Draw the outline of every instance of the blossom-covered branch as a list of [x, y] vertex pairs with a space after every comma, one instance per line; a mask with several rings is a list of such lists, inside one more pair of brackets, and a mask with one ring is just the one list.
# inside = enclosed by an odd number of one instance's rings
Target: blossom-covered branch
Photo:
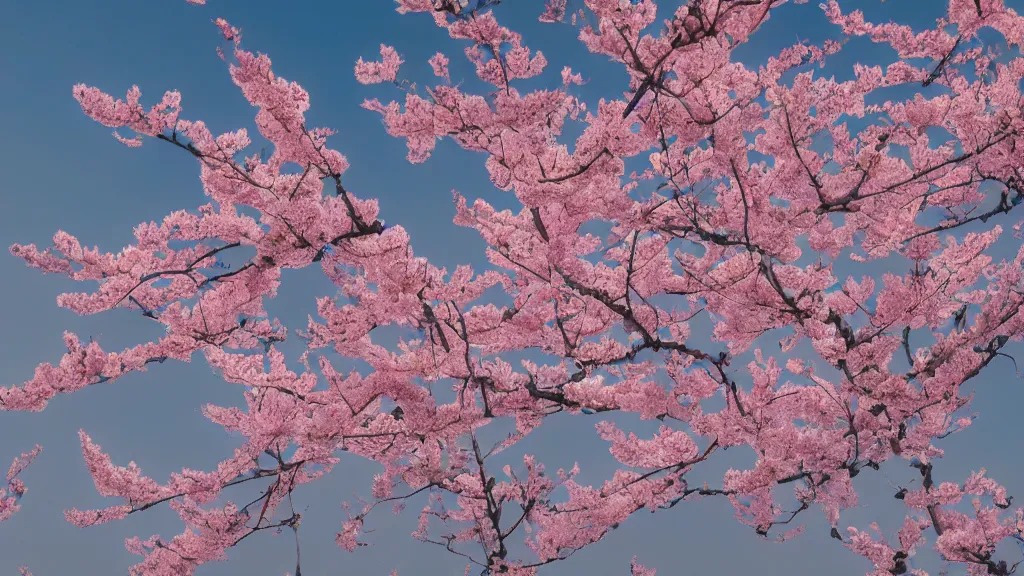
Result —
[[37, 445], [32, 450], [14, 459], [6, 475], [7, 484], [6, 489], [0, 489], [0, 522], [8, 520], [21, 509], [19, 502], [27, 491], [25, 484], [18, 476], [30, 465], [42, 450], [41, 446]]

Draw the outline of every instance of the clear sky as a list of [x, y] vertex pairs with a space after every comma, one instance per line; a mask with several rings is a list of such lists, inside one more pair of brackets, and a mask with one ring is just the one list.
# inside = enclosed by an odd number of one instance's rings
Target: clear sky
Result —
[[[84, 82], [119, 96], [138, 83], [148, 106], [167, 89], [181, 90], [185, 118], [205, 120], [214, 133], [252, 126], [253, 110], [244, 101], [214, 50], [221, 40], [210, 20], [221, 15], [243, 30], [245, 47], [270, 54], [277, 74], [298, 82], [311, 93], [310, 124], [338, 129], [331, 143], [352, 162], [345, 185], [360, 196], [380, 198], [384, 220], [407, 227], [417, 252], [448, 268], [463, 262], [485, 267], [483, 244], [473, 230], [454, 227], [451, 190], [511, 207], [515, 198], [490, 186], [480, 157], [443, 142], [430, 162], [411, 166], [405, 159], [405, 144], [386, 135], [377, 114], [358, 108], [364, 97], [396, 98], [393, 87], [357, 85], [351, 70], [357, 57], [376, 58], [379, 43], [393, 44], [406, 60], [403, 72], [416, 81], [430, 80], [427, 59], [439, 49], [451, 56], [453, 80], [471, 78], [461, 48], [424, 15], [398, 16], [391, 0], [210, 0], [204, 8], [178, 0], [0, 1], [0, 244], [47, 243], [55, 230], [65, 229], [87, 243], [114, 252], [132, 241], [132, 226], [205, 203], [194, 159], [154, 140], [130, 150], [109, 137], [109, 130], [86, 118], [70, 94], [73, 83]], [[200, 415], [204, 403], [236, 404], [242, 388], [219, 380], [199, 357], [191, 364], [167, 363], [109, 384], [55, 399], [43, 414], [0, 413], [0, 466], [38, 441], [45, 451], [23, 477], [29, 488], [20, 513], [0, 527], [0, 576], [28, 564], [38, 576], [123, 574], [138, 559], [122, 548], [124, 537], [158, 534], [168, 538], [181, 531], [178, 517], [165, 507], [84, 531], [64, 522], [62, 509], [102, 507], [112, 503], [97, 495], [82, 461], [76, 431], [82, 427], [121, 465], [133, 460], [159, 482], [183, 467], [210, 469], [239, 442]], [[632, 555], [662, 575], [734, 574], [851, 576], [865, 573], [870, 565], [828, 537], [828, 527], [818, 511], [806, 515], [807, 533], [787, 545], [765, 542], [735, 520], [726, 501], [703, 501], [654, 514], [638, 513], [607, 539], [542, 573], [565, 575], [626, 575]], [[301, 531], [304, 575], [385, 575], [396, 567], [403, 576], [461, 575], [463, 560], [410, 537], [421, 501], [413, 501], [403, 517], [381, 509], [368, 521], [370, 546], [349, 554], [332, 542], [344, 515], [341, 502], [366, 495], [376, 466], [349, 456], [325, 479], [298, 490], [296, 508], [305, 508]], [[61, 358], [63, 330], [98, 339], [109, 350], [157, 337], [159, 329], [125, 309], [83, 319], [55, 306], [56, 294], [77, 288], [69, 280], [32, 271], [5, 251], [0, 256], [0, 384], [29, 380], [36, 365]], [[1013, 493], [1024, 499], [1024, 476], [1018, 418], [1024, 393], [1012, 363], [1002, 358], [978, 380], [974, 410], [982, 416], [970, 430], [942, 441], [949, 455], [935, 467], [937, 480], [961, 481], [968, 471], [984, 467]], [[569, 27], [537, 24], [543, 0], [506, 0], [498, 10], [499, 21], [523, 33], [527, 44], [543, 51], [551, 63], [542, 80], [555, 86], [562, 66], [569, 63], [591, 81], [582, 89], [592, 107], [600, 96], [621, 96], [626, 78], [622, 68], [586, 52]], [[555, 418], [518, 446], [514, 454], [534, 453], [553, 470], [580, 461], [585, 481], [602, 482], [616, 466], [587, 418]], [[837, 33], [813, 2], [780, 8], [754, 42], [736, 55], [755, 67], [771, 53], [802, 38], [818, 42]], [[875, 519], [891, 534], [904, 513], [892, 486], [913, 477], [905, 462], [895, 461], [877, 473], [867, 471], [856, 479], [864, 505], [845, 514], [841, 523], [864, 528]], [[231, 562], [207, 565], [198, 573], [280, 575], [295, 568], [291, 535], [255, 534], [229, 553]], [[314, 297], [334, 294], [331, 285], [314, 271], [285, 271], [283, 288], [267, 308], [291, 327], [304, 327], [306, 313], [315, 313]], [[844, 0], [844, 8], [863, 8], [871, 19], [897, 19], [923, 28], [945, 10], [942, 0]], [[829, 64], [838, 79], [849, 77], [852, 61], [887, 62], [890, 53], [866, 42], [853, 42]], [[750, 455], [729, 452], [707, 474], [712, 479], [729, 466], [746, 466]], [[935, 570], [942, 564], [926, 554], [917, 566]], [[1021, 551], [1010, 548], [1002, 556], [1011, 562], [1020, 559]], [[664, 14], [677, 8], [679, 0], [662, 2]], [[1007, 4], [1024, 12], [1024, 0], [1007, 0]], [[284, 347], [296, 359], [299, 341]]]

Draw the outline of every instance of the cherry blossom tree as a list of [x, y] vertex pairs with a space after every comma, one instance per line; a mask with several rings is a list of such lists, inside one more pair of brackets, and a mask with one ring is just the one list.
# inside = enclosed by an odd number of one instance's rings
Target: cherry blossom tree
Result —
[[[455, 194], [455, 224], [479, 231], [491, 268], [445, 270], [416, 255], [401, 225], [385, 225], [376, 201], [345, 187], [346, 156], [328, 145], [331, 129], [308, 126], [309, 93], [273, 72], [270, 57], [243, 49], [241, 31], [218, 18], [231, 78], [256, 111], [255, 128], [273, 147], [270, 155], [252, 154], [246, 129], [214, 135], [202, 121], [184, 119], [181, 94], [169, 92], [148, 108], [135, 86], [121, 100], [83, 84], [72, 90], [85, 113], [130, 147], [153, 139], [195, 159], [209, 203], [135, 228], [136, 243], [113, 253], [83, 246], [69, 232], [57, 232], [51, 248], [15, 244], [10, 251], [30, 266], [99, 287], [58, 297], [58, 305], [84, 315], [126, 307], [167, 328], [163, 337], [115, 352], [65, 333], [68, 353], [23, 384], [0, 388], [0, 408], [40, 412], [58, 395], [113, 381], [167, 360], [203, 359], [229, 383], [241, 385], [246, 408], [204, 406], [207, 418], [246, 439], [212, 471], [183, 470], [162, 483], [114, 460], [82, 430], [81, 449], [98, 491], [116, 502], [103, 510], [67, 510], [67, 521], [82, 527], [122, 519], [166, 502], [186, 526], [175, 538], [133, 538], [125, 545], [141, 558], [130, 574], [187, 575], [258, 531], [294, 531], [299, 575], [300, 518], [290, 496], [355, 456], [380, 463], [367, 501], [347, 506], [336, 543], [350, 552], [364, 544], [377, 506], [424, 502], [413, 538], [448, 549], [481, 574], [533, 575], [598, 541], [638, 511], [670, 509], [699, 498], [726, 498], [755, 537], [795, 538], [803, 511], [819, 508], [840, 544], [871, 561], [874, 575], [914, 573], [909, 560], [926, 544], [971, 574], [1010, 575], [1017, 565], [995, 551], [1000, 542], [1024, 535], [1024, 513], [985, 471], [940, 482], [941, 439], [972, 424], [966, 387], [1024, 337], [1024, 249], [1012, 213], [1024, 198], [1023, 18], [999, 0], [949, 0], [947, 15], [925, 32], [898, 23], [875, 23], [831, 0], [820, 7], [844, 37], [865, 36], [899, 55], [888, 67], [856, 65], [850, 81], [824, 77], [814, 70], [845, 48], [842, 41], [793, 44], [754, 71], [732, 56], [771, 17], [785, 18], [785, 0], [690, 0], [657, 26], [656, 4], [648, 0], [549, 0], [540, 19], [622, 66], [630, 77], [622, 97], [589, 104], [576, 93], [587, 72], [566, 67], [552, 88], [522, 92], [521, 81], [548, 77], [546, 57], [497, 20], [500, 0], [398, 0], [398, 12], [428, 14], [461, 48], [488, 90], [468, 93], [449, 71], [449, 55], [401, 55], [389, 45], [354, 67], [360, 83], [393, 85], [404, 101], [366, 100], [392, 136], [406, 140], [409, 162], [426, 162], [440, 139], [482, 156], [493, 185], [514, 195], [522, 209], [504, 210]], [[495, 457], [538, 429], [556, 412], [574, 415], [608, 443], [621, 468], [599, 486], [577, 482], [579, 467], [550, 473], [533, 456], [499, 469]], [[906, 520], [894, 539], [843, 524], [841, 512], [859, 503], [855, 477], [901, 462], [919, 471], [920, 481], [899, 489], [892, 504], [906, 507]], [[276, 296], [283, 270], [317, 266], [339, 287], [337, 297], [320, 297], [305, 329], [289, 331], [263, 307]], [[756, 457], [750, 468], [729, 470], [717, 484], [692, 482], [693, 473], [729, 447], [747, 447]], [[650, 438], [600, 418], [615, 411], [662, 423]], [[433, 69], [437, 85], [418, 88], [400, 76], [405, 61]], [[844, 270], [882, 259], [899, 262], [903, 272], [856, 276]], [[387, 347], [375, 335], [390, 325], [415, 330], [418, 336]], [[244, 484], [257, 487], [246, 505], [221, 501], [222, 490]], [[343, 371], [323, 350], [368, 363], [370, 372]], [[288, 359], [277, 345], [291, 335], [309, 346], [301, 357]], [[913, 99], [880, 100], [878, 90], [917, 85]], [[692, 329], [702, 317], [714, 328], [705, 347]], [[514, 430], [493, 446], [482, 437], [504, 424]], [[992, 256], [999, 239], [1017, 245], [1008, 260]], [[240, 265], [226, 265], [229, 253], [254, 254]], [[655, 574], [632, 558], [632, 575]], [[581, 128], [574, 143], [564, 134], [569, 126]]]

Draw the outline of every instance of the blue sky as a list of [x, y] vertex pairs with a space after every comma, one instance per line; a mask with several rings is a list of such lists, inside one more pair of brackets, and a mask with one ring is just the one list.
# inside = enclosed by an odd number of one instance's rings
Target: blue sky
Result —
[[[209, 20], [221, 15], [243, 30], [245, 47], [270, 54], [277, 74], [301, 84], [311, 93], [310, 124], [338, 129], [332, 142], [353, 164], [344, 181], [356, 194], [380, 198], [384, 220], [407, 227], [417, 252], [450, 269], [461, 262], [484, 268], [483, 245], [475, 231], [453, 226], [452, 190], [510, 208], [515, 198], [490, 186], [482, 159], [444, 141], [428, 163], [409, 165], [404, 142], [387, 136], [377, 114], [358, 108], [364, 98], [392, 99], [398, 93], [388, 86], [360, 86], [351, 71], [357, 57], [376, 58], [379, 43], [393, 44], [405, 59], [404, 75], [420, 82], [430, 80], [428, 58], [439, 49], [452, 57], [452, 78], [473, 82], [458, 45], [424, 15], [398, 16], [390, 0], [334, 1], [212, 0], [203, 8], [178, 0], [5, 2], [0, 9], [0, 126], [0, 244], [47, 243], [55, 230], [62, 229], [111, 252], [132, 241], [132, 226], [206, 203], [193, 159], [153, 140], [129, 150], [109, 136], [109, 130], [86, 118], [71, 96], [71, 85], [82, 81], [119, 96], [138, 83], [148, 104], [170, 88], [183, 92], [184, 117], [204, 120], [215, 133], [251, 126], [254, 110], [245, 103], [214, 50], [221, 40]], [[45, 451], [23, 477], [29, 488], [22, 513], [0, 526], [0, 575], [14, 574], [18, 565], [29, 565], [37, 576], [123, 574], [137, 559], [122, 548], [124, 537], [180, 533], [180, 522], [168, 508], [154, 509], [120, 522], [81, 531], [63, 522], [62, 509], [104, 507], [83, 464], [76, 433], [82, 427], [121, 465], [133, 460], [158, 481], [182, 467], [209, 469], [238, 442], [199, 414], [201, 405], [238, 403], [242, 388], [222, 382], [198, 357], [192, 364], [170, 363], [54, 401], [43, 414], [0, 413], [0, 464], [41, 442]], [[863, 574], [870, 566], [828, 537], [828, 528], [818, 512], [806, 515], [807, 533], [786, 545], [763, 541], [735, 521], [728, 503], [708, 500], [653, 514], [639, 513], [601, 543], [548, 570], [547, 575], [626, 575], [632, 555], [665, 576], [707, 574]], [[296, 507], [306, 508], [301, 532], [304, 574], [388, 574], [394, 567], [407, 576], [462, 574], [463, 560], [410, 538], [420, 500], [402, 517], [381, 509], [370, 521], [369, 546], [349, 555], [332, 542], [344, 514], [339, 504], [367, 491], [376, 466], [349, 456], [327, 478], [299, 490]], [[0, 254], [0, 384], [23, 383], [38, 363], [56, 361], [64, 351], [60, 333], [67, 329], [115, 350], [158, 335], [159, 328], [124, 309], [84, 319], [55, 306], [56, 294], [78, 288], [68, 280], [28, 269], [5, 251]], [[936, 479], [957, 481], [979, 467], [1024, 498], [1024, 470], [1016, 414], [1024, 395], [1011, 363], [999, 362], [980, 380], [974, 410], [983, 415], [970, 430], [943, 441], [949, 456], [936, 466]], [[620, 96], [627, 78], [621, 68], [585, 51], [568, 26], [540, 25], [541, 0], [509, 0], [497, 9], [501, 22], [524, 34], [527, 45], [544, 51], [551, 65], [541, 80], [554, 86], [562, 66], [569, 63], [591, 81], [581, 89], [592, 107], [600, 96]], [[602, 482], [616, 466], [586, 418], [556, 418], [518, 446], [515, 454], [534, 453], [552, 469], [580, 462], [587, 481]], [[814, 4], [784, 6], [738, 57], [753, 66], [799, 38], [818, 42], [837, 33]], [[892, 485], [913, 477], [903, 462], [858, 477], [863, 506], [844, 515], [843, 523], [865, 528], [872, 519], [892, 530], [903, 516]], [[199, 574], [281, 574], [295, 567], [291, 535], [251, 537], [229, 553], [230, 562], [203, 567]], [[331, 285], [315, 271], [285, 271], [283, 288], [267, 308], [291, 327], [302, 327], [318, 296], [334, 294]], [[936, 0], [844, 1], [844, 8], [863, 8], [871, 19], [898, 19], [921, 27], [933, 23], [946, 4]], [[863, 41], [853, 42], [829, 64], [841, 80], [855, 61], [887, 61], [888, 51]], [[726, 467], [747, 465], [748, 455], [729, 452], [704, 474], [717, 478]], [[919, 567], [939, 568], [934, 558], [923, 557]], [[294, 340], [286, 348], [294, 360], [300, 344]], [[1016, 562], [1021, 552], [1010, 549], [1004, 557]], [[679, 2], [665, 1], [661, 10], [674, 10]], [[1006, 1], [1024, 12], [1022, 0]]]

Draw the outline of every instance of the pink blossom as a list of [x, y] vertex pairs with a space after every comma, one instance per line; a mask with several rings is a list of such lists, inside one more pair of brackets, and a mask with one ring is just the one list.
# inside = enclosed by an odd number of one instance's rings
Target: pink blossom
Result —
[[444, 54], [437, 52], [429, 61], [435, 76], [449, 80], [450, 80], [448, 68], [449, 60]]
[[646, 568], [642, 565], [637, 562], [637, 558], [638, 557], [634, 556], [631, 562], [631, 572], [632, 576], [655, 576], [657, 569], [650, 569]]
[[34, 460], [42, 450], [41, 446], [37, 445], [32, 450], [14, 459], [6, 475], [7, 485], [6, 490], [0, 487], [0, 522], [8, 520], [22, 507], [18, 503], [27, 490], [22, 480], [18, 477]]
[[567, 0], [545, 0], [545, 12], [538, 18], [542, 22], [546, 22], [551, 23], [556, 22], [560, 22], [565, 18]]
[[356, 79], [363, 84], [372, 84], [384, 82], [394, 82], [397, 78], [398, 70], [403, 61], [393, 47], [387, 46], [382, 44], [380, 48], [380, 53], [382, 57], [382, 61], [378, 62], [364, 62], [361, 57], [356, 64], [355, 70]]

